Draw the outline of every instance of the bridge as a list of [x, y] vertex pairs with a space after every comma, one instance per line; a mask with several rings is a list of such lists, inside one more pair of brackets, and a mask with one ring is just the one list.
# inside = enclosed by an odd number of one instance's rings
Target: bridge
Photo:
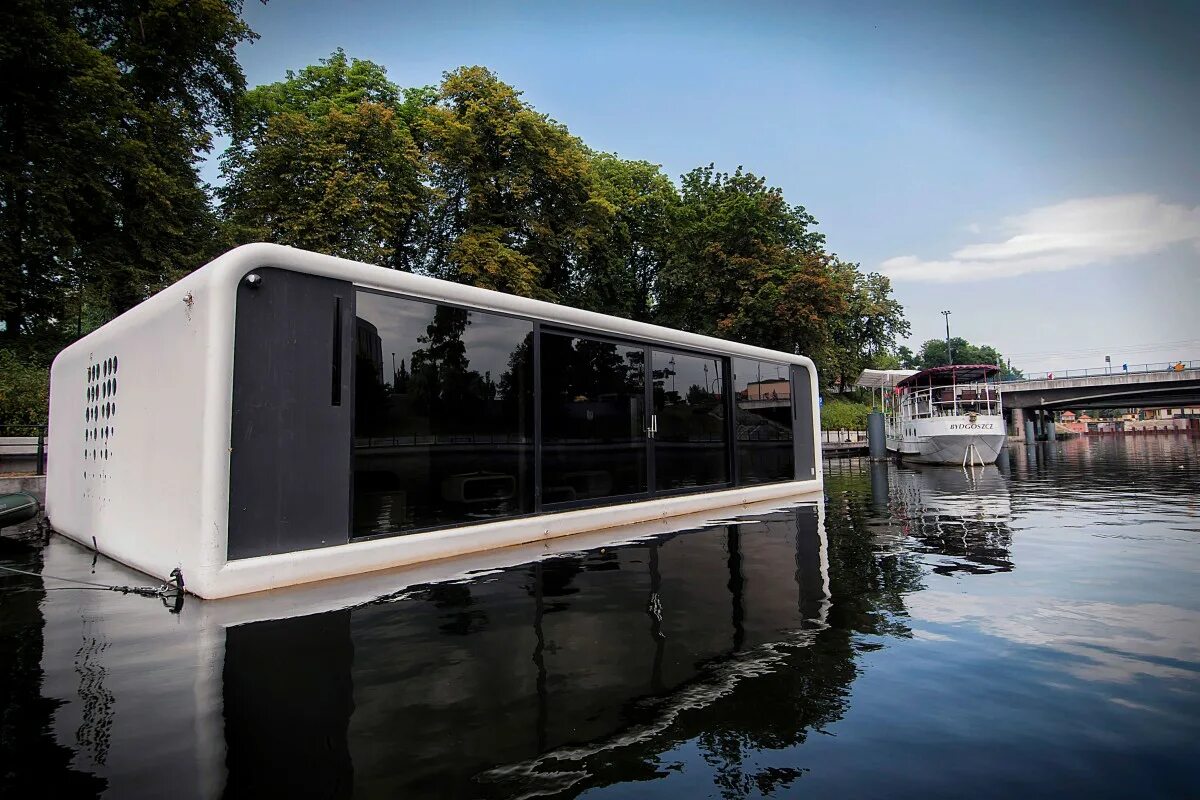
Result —
[[1151, 371], [1033, 379], [1010, 381], [1002, 383], [1004, 407], [1011, 409], [1034, 409], [1059, 410], [1076, 407], [1093, 408], [1119, 408], [1200, 405], [1200, 364], [1191, 361], [1192, 366], [1182, 370], [1166, 369]]
[[1036, 436], [1040, 430], [1053, 439], [1052, 412], [1071, 408], [1099, 409], [1103, 408], [1176, 407], [1200, 405], [1200, 362], [1181, 363], [1183, 369], [1175, 369], [1175, 365], [1146, 365], [1132, 371], [1089, 370], [1060, 372], [1056, 378], [1049, 374], [1026, 379], [1002, 383], [1005, 414], [1011, 424], [1010, 435], [1029, 437], [1031, 428]]

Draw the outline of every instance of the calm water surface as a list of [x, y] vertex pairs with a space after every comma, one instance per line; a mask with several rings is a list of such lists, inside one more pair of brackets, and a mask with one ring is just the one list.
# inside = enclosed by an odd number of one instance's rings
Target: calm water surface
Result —
[[[101, 591], [66, 589], [57, 580], [0, 576], [0, 794], [6, 797], [349, 797], [826, 797], [1197, 796], [1200, 749], [1200, 439], [1165, 437], [1077, 440], [1012, 449], [1009, 469], [909, 468], [847, 460], [827, 464], [825, 501], [714, 521], [698, 529], [641, 531], [640, 539], [550, 554], [531, 547], [488, 557], [507, 566], [441, 582], [412, 571], [233, 602], [176, 604]], [[0, 564], [40, 573], [125, 584], [148, 580], [57, 537], [26, 530], [0, 538]]]

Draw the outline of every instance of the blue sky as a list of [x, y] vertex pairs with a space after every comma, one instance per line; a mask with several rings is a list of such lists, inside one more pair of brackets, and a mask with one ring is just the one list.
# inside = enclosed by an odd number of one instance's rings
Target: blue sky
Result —
[[[342, 47], [353, 57], [377, 61], [402, 86], [436, 84], [444, 71], [466, 64], [486, 65], [592, 147], [658, 163], [673, 177], [709, 161], [729, 171], [741, 165], [767, 179], [816, 216], [832, 250], [868, 269], [889, 272], [913, 327], [913, 343], [945, 334], [940, 309], [951, 309], [952, 334], [996, 346], [1027, 370], [1101, 365], [1106, 352], [1119, 364], [1200, 356], [1200, 3], [1127, 3], [543, 3], [273, 2], [265, 5], [249, 1], [245, 14], [262, 39], [239, 50], [250, 85], [271, 82]], [[211, 162], [203, 174], [216, 181]]]

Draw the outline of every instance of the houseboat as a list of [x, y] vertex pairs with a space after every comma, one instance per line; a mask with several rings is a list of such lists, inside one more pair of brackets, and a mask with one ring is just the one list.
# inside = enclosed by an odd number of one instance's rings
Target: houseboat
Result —
[[820, 492], [821, 478], [816, 372], [811, 359], [274, 245], [254, 244], [231, 251], [66, 348], [52, 364], [46, 513], [53, 529], [157, 578], [174, 574], [197, 596], [221, 598], [699, 511]]
[[1005, 442], [1006, 435], [1002, 412], [1000, 383], [996, 379], [1001, 369], [993, 365], [950, 365], [930, 368], [899, 378], [890, 393], [884, 393], [884, 409], [887, 449], [904, 460], [917, 463], [971, 465], [994, 463]]

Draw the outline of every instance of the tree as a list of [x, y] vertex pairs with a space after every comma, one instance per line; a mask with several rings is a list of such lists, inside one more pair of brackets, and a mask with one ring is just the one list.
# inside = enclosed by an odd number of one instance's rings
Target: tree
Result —
[[841, 275], [839, 285], [848, 286], [847, 305], [846, 312], [830, 321], [833, 345], [819, 355], [828, 380], [835, 383], [843, 393], [852, 387], [859, 374], [866, 368], [889, 368], [897, 361], [889, 351], [897, 337], [908, 335], [909, 329], [901, 304], [892, 297], [890, 279], [877, 273], [862, 274], [856, 264], [838, 261], [833, 264], [834, 271]]
[[643, 321], [652, 319], [658, 297], [658, 279], [673, 250], [674, 218], [678, 211], [679, 197], [675, 187], [658, 166], [644, 161], [629, 161], [608, 153], [590, 153], [590, 165], [595, 181], [592, 202], [601, 208], [574, 274], [566, 301], [592, 310]]
[[28, 334], [46, 335], [66, 316], [70, 295], [79, 296], [79, 287], [86, 278], [81, 260], [104, 212], [113, 202], [109, 165], [118, 159], [122, 146], [114, 139], [124, 115], [131, 110], [117, 65], [82, 37], [74, 24], [69, 3], [40, 0], [17, 0], [0, 10], [0, 160], [0, 317], [5, 324], [0, 336], [11, 341]]
[[48, 372], [38, 363], [19, 358], [17, 354], [7, 349], [0, 349], [0, 426], [6, 425], [41, 424], [45, 423], [49, 387]]
[[351, 60], [339, 49], [330, 58], [296, 73], [288, 71], [286, 80], [252, 89], [243, 102], [237, 135], [221, 162], [227, 184], [219, 192], [223, 202], [222, 212], [236, 241], [266, 240], [389, 267], [410, 268], [413, 233], [424, 210], [425, 190], [421, 181], [420, 155], [409, 126], [422, 107], [419, 93], [402, 102], [400, 89], [386, 79], [384, 69], [370, 62]]
[[592, 179], [586, 152], [581, 143], [563, 127], [521, 101], [519, 92], [482, 67], [464, 67], [446, 74], [433, 104], [420, 121], [420, 131], [427, 153], [434, 195], [425, 229], [422, 253], [423, 268], [434, 276], [527, 296], [554, 298], [565, 294], [591, 216], [604, 213], [602, 206], [592, 202]]
[[820, 410], [821, 426], [823, 430], [864, 430], [867, 426], [867, 416], [871, 410], [870, 406], [860, 403], [843, 400], [833, 400], [825, 403]]
[[476, 370], [470, 370], [464, 337], [470, 322], [469, 312], [465, 309], [438, 305], [425, 334], [416, 340], [425, 346], [412, 352], [409, 391], [416, 406], [433, 421], [453, 420], [460, 424], [464, 421], [478, 422], [483, 416], [482, 401], [495, 395], [489, 387], [485, 393], [485, 384], [490, 382], [490, 376], [481, 376]]
[[244, 88], [244, 79], [233, 52], [237, 44], [255, 36], [240, 18], [241, 0], [181, 3], [170, 0], [115, 0], [68, 3], [63, 0], [16, 0], [0, 12], [0, 284], [4, 337], [60, 335], [85, 314], [85, 302], [104, 316], [119, 313], [213, 254], [213, 218], [196, 171], [197, 158], [211, 146], [211, 130], [227, 127], [236, 98]]
[[[1002, 367], [1002, 373], [1005, 378], [1021, 377], [1022, 373], [1018, 370], [1011, 369], [1000, 352], [990, 345], [976, 346], [959, 337], [952, 337], [950, 341], [954, 364], [994, 364]], [[905, 348], [900, 349], [907, 351], [908, 357], [905, 364], [912, 368], [921, 369], [949, 364], [946, 341], [942, 339], [931, 339], [924, 342], [918, 354], [913, 354]]]
[[[399, 110], [406, 101], [404, 93], [388, 78], [383, 67], [370, 61], [349, 58], [342, 48], [338, 48], [328, 57], [297, 72], [287, 70], [284, 80], [256, 87], [245, 94], [240, 104], [230, 147], [222, 161], [244, 157], [264, 134], [274, 118], [281, 115], [298, 114], [309, 120], [321, 119], [334, 110], [349, 114], [365, 103]], [[410, 114], [420, 107], [419, 99], [407, 106]]]
[[746, 172], [720, 173], [711, 165], [694, 170], [683, 177], [672, 256], [660, 275], [659, 320], [676, 327], [788, 351], [812, 353], [826, 348], [830, 335], [829, 319], [845, 314], [850, 287], [844, 273], [833, 268], [836, 260], [823, 251], [823, 237], [810, 229], [817, 222], [803, 207], [788, 205], [779, 189], [768, 187], [765, 180]]
[[77, 5], [74, 16], [84, 37], [117, 66], [128, 102], [119, 130], [109, 132], [122, 144], [117, 161], [110, 165], [113, 203], [94, 242], [91, 261], [111, 313], [118, 314], [215, 256], [215, 220], [197, 170], [200, 154], [211, 150], [213, 130], [227, 130], [246, 83], [234, 51], [239, 43], [257, 38], [241, 18], [242, 0], [179, 3], [175, 0], [95, 0]]

